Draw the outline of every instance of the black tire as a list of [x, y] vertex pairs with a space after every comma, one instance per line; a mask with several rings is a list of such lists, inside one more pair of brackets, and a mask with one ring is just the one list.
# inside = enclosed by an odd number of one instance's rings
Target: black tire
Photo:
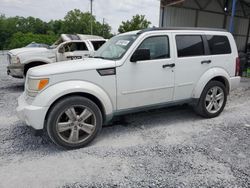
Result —
[[[194, 107], [195, 112], [199, 115], [205, 118], [213, 118], [218, 116], [223, 110], [226, 104], [227, 100], [227, 95], [226, 88], [224, 84], [218, 81], [210, 81], [205, 87], [202, 92], [201, 96], [197, 105], [195, 106]], [[215, 113], [211, 113], [207, 110], [206, 105], [206, 97], [209, 91], [215, 87], [221, 88], [224, 94], [224, 100], [219, 110]]]
[[[91, 142], [98, 134], [101, 130], [103, 122], [102, 114], [98, 106], [92, 101], [84, 97], [78, 96], [69, 96], [71, 97], [64, 98], [57, 102], [52, 108], [49, 112], [47, 120], [46, 129], [49, 136], [54, 143], [64, 148], [69, 149], [77, 149], [85, 146]], [[95, 118], [95, 124], [96, 124], [94, 129], [87, 139], [79, 143], [71, 143], [64, 140], [62, 136], [61, 137], [58, 128], [58, 118], [62, 118], [62, 114], [66, 112], [67, 110], [68, 109], [72, 107], [76, 108], [80, 105], [81, 107], [81, 105], [92, 111], [91, 112]], [[74, 130], [72, 129], [73, 130], [68, 130], [69, 132]], [[73, 125], [76, 126], [78, 125]], [[79, 135], [79, 130], [78, 133]]]
[[32, 63], [25, 65], [23, 74], [25, 75], [23, 75], [24, 77], [25, 78], [29, 69], [35, 67], [43, 65], [46, 65], [46, 63], [45, 63], [36, 62]]

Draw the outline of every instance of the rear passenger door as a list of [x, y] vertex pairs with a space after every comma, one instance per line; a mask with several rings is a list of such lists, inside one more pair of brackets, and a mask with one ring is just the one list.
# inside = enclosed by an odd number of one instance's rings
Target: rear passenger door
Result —
[[206, 36], [202, 33], [197, 33], [193, 34], [187, 33], [174, 33], [175, 44], [176, 52], [175, 56], [176, 60], [175, 84], [175, 90], [174, 99], [178, 101], [179, 100], [183, 100], [192, 98], [192, 92], [196, 84], [202, 75], [210, 68], [210, 64], [212, 61], [211, 57], [209, 54], [208, 44], [206, 40]]

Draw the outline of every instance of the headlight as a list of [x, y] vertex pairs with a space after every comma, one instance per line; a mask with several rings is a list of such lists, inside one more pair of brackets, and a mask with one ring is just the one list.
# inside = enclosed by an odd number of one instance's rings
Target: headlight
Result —
[[36, 96], [38, 92], [42, 90], [48, 85], [49, 81], [49, 79], [47, 78], [36, 79], [28, 78], [27, 87], [28, 91], [28, 95], [31, 96]]
[[20, 58], [17, 56], [13, 56], [11, 57], [12, 63], [17, 64], [15, 63], [20, 63]]

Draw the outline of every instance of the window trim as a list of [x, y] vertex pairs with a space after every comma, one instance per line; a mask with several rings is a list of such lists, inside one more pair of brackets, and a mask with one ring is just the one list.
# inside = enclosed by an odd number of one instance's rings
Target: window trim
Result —
[[[176, 54], [178, 59], [181, 58], [187, 58], [198, 57], [205, 56], [209, 55], [210, 51], [209, 50], [208, 42], [205, 37], [207, 37], [203, 34], [176, 34], [175, 37], [176, 50]], [[196, 55], [184, 56], [179, 56], [178, 52], [177, 37], [178, 36], [200, 36], [202, 41], [203, 46], [204, 54], [200, 55]]]
[[161, 37], [166, 37], [168, 41], [167, 48], [168, 46], [168, 49], [169, 57], [164, 58], [152, 59], [147, 60], [143, 60], [140, 62], [150, 61], [154, 61], [166, 59], [166, 60], [171, 59], [171, 55], [170, 42], [170, 36], [165, 34], [161, 35], [155, 35], [149, 36], [143, 39], [133, 52], [131, 56], [132, 57], [135, 52], [141, 45], [144, 41], [150, 38]]

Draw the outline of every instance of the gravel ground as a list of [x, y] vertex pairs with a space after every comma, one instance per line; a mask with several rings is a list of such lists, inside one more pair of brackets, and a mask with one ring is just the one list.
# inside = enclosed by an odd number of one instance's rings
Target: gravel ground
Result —
[[89, 147], [72, 151], [66, 151], [58, 148], [52, 144], [46, 135], [34, 137], [33, 130], [17, 119], [15, 109], [17, 105], [16, 100], [23, 90], [23, 80], [13, 79], [6, 75], [6, 66], [5, 59], [0, 55], [0, 188], [33, 187], [63, 187], [67, 188], [94, 187], [250, 187], [250, 79], [242, 79], [241, 87], [231, 93], [228, 103], [224, 111], [219, 117], [212, 119], [203, 119], [195, 115], [188, 105], [144, 112], [127, 116], [122, 120], [105, 127], [99, 136]]

